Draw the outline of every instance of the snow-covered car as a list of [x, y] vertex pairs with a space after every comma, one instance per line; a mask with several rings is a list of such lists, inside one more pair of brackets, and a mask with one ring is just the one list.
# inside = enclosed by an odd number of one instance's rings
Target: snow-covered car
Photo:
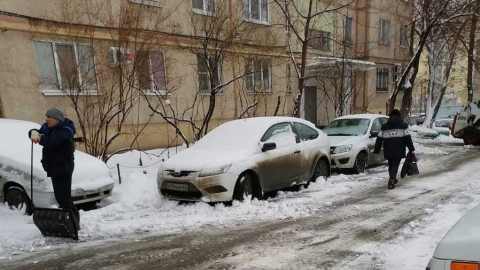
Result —
[[267, 192], [298, 185], [307, 185], [321, 176], [330, 176], [329, 140], [327, 136], [311, 123], [297, 118], [279, 117], [259, 117], [228, 122], [216, 128], [188, 149], [174, 156], [163, 163], [160, 167], [157, 180], [159, 192], [165, 197], [172, 199], [184, 201], [227, 202], [234, 200], [240, 200], [250, 195], [259, 199]]
[[338, 118], [333, 121], [326, 127], [322, 130], [328, 135], [330, 141], [331, 155], [331, 160], [332, 168], [343, 169], [352, 169], [357, 173], [363, 173], [368, 165], [384, 162], [383, 151], [379, 154], [373, 154], [375, 142], [382, 125], [388, 121], [388, 117], [383, 115], [371, 114], [360, 114], [358, 115], [351, 115]]
[[[31, 211], [30, 207], [31, 181], [31, 142], [28, 136], [28, 131], [32, 129], [40, 129], [39, 125], [35, 123], [17, 120], [4, 119], [0, 119], [0, 164], [0, 201], [5, 201], [11, 206], [24, 209], [27, 213]], [[77, 150], [75, 152], [75, 167], [72, 179], [72, 186], [71, 193], [75, 204], [80, 204], [99, 201], [111, 195], [114, 186], [114, 182], [105, 163], [94, 157]], [[35, 144], [33, 150], [33, 204], [37, 207], [48, 207], [57, 204], [53, 191], [53, 187], [51, 181], [47, 176], [43, 169], [40, 161], [42, 156], [42, 146]]]
[[478, 205], [472, 209], [457, 222], [444, 237], [438, 245], [435, 250], [433, 257], [430, 261], [426, 269], [429, 270], [452, 270], [456, 269], [469, 270], [476, 270], [480, 269], [480, 232], [479, 228], [480, 224], [480, 205]]

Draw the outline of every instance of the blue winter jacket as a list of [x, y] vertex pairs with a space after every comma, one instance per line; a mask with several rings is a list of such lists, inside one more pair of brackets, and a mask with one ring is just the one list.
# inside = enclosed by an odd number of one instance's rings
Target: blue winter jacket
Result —
[[408, 124], [403, 121], [399, 116], [391, 116], [388, 121], [388, 122], [383, 125], [378, 135], [375, 146], [375, 153], [379, 153], [383, 145], [385, 159], [389, 160], [400, 159], [405, 158], [406, 154], [406, 147], [412, 152], [415, 150], [410, 133], [408, 129]]

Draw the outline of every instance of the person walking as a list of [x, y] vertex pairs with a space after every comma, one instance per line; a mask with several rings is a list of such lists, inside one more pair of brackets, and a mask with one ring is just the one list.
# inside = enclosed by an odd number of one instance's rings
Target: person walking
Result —
[[80, 215], [73, 202], [71, 194], [72, 177], [74, 169], [74, 153], [75, 149], [74, 142], [74, 136], [76, 132], [74, 124], [70, 119], [66, 118], [64, 113], [60, 110], [56, 108], [52, 108], [46, 111], [46, 122], [41, 126], [40, 130], [33, 129], [29, 131], [29, 136], [32, 142], [43, 146], [41, 163], [47, 175], [52, 181], [55, 196], [60, 208], [70, 210], [74, 216], [78, 229], [80, 229]]
[[405, 152], [406, 147], [413, 154], [415, 150], [411, 136], [408, 128], [408, 124], [402, 120], [400, 110], [394, 109], [390, 114], [389, 120], [381, 128], [376, 141], [374, 153], [379, 154], [383, 145], [385, 159], [388, 161], [389, 173], [388, 188], [393, 190], [398, 182], [397, 176], [401, 160], [406, 157]]

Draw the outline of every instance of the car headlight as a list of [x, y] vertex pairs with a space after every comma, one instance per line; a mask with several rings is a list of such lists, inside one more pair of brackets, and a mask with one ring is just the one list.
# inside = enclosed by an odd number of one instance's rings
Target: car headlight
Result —
[[217, 175], [223, 174], [225, 173], [231, 168], [232, 164], [231, 164], [218, 168], [214, 169], [210, 169], [202, 171], [199, 175], [199, 177], [205, 177]]
[[337, 154], [349, 152], [352, 150], [352, 145], [344, 145], [336, 147], [333, 153], [333, 154]]

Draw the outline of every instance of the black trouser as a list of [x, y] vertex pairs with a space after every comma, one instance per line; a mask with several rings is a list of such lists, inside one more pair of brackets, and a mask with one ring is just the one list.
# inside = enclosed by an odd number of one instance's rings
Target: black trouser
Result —
[[396, 179], [397, 177], [398, 172], [401, 160], [402, 159], [389, 159], [388, 161], [389, 171], [389, 175], [391, 179]]
[[58, 203], [60, 208], [65, 209], [71, 210], [76, 219], [78, 225], [80, 222], [80, 218], [79, 213], [74, 204], [71, 194], [72, 176], [68, 176], [52, 177], [52, 181], [54, 192], [55, 197]]

